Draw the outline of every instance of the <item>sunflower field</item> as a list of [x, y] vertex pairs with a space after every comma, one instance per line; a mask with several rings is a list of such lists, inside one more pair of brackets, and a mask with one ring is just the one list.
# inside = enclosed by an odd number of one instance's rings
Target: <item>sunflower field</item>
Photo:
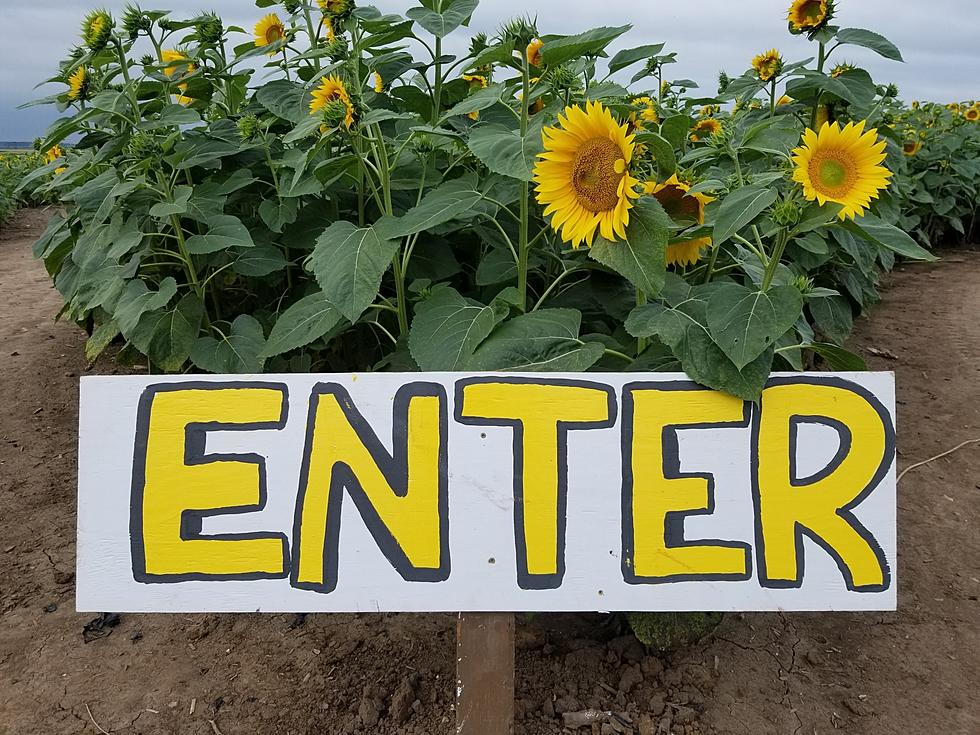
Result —
[[[185, 19], [128, 5], [117, 19], [102, 9], [84, 18], [81, 45], [69, 53], [55, 79], [63, 91], [43, 101], [63, 113], [39, 145], [50, 157], [22, 186], [64, 204], [34, 247], [64, 298], [62, 317], [89, 325], [88, 358], [118, 342], [121, 359], [161, 372], [683, 370], [703, 385], [755, 400], [771, 371], [824, 366], [862, 370], [862, 359], [842, 349], [855, 317], [878, 300], [877, 279], [897, 258], [931, 259], [924, 245], [943, 227], [965, 231], [976, 212], [977, 126], [930, 107], [904, 111], [892, 86], [877, 84], [866, 70], [837, 62], [848, 47], [863, 47], [900, 62], [900, 50], [874, 31], [840, 26], [832, 0], [795, 0], [788, 12], [788, 32], [810, 39], [813, 57], [788, 61], [776, 49], [762, 50], [739, 75], [721, 75], [715, 94], [669, 74], [676, 57], [664, 43], [630, 47], [627, 24], [553, 36], [529, 18], [517, 18], [490, 34], [475, 33], [463, 55], [447, 54], [446, 38], [470, 26], [479, 0], [420, 0], [399, 16], [344, 0], [258, 0], [254, 30], [228, 26], [211, 13]], [[909, 134], [924, 131], [927, 140], [914, 158], [902, 151]]]
[[922, 244], [973, 244], [977, 235], [977, 211], [980, 204], [980, 102], [975, 101], [940, 104], [913, 101], [909, 107], [898, 106], [887, 114], [888, 123], [902, 138], [906, 164], [897, 183], [897, 189], [904, 203], [900, 226], [913, 233]]
[[23, 201], [24, 194], [17, 191], [22, 180], [32, 171], [40, 166], [44, 161], [43, 157], [32, 151], [12, 151], [6, 152], [0, 151], [0, 226], [4, 223]]

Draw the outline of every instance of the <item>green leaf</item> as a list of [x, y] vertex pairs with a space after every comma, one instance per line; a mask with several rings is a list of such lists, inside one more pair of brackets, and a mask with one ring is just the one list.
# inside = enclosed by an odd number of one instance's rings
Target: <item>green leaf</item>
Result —
[[378, 294], [383, 276], [390, 266], [399, 244], [397, 240], [386, 239], [373, 227], [359, 228], [350, 222], [338, 221], [325, 230], [318, 239], [310, 260], [313, 273], [327, 299], [351, 322], [355, 322], [374, 301]]
[[97, 326], [87, 340], [85, 346], [85, 351], [86, 359], [91, 363], [96, 361], [96, 360], [120, 333], [119, 327], [114, 320], [107, 320]]
[[440, 13], [425, 7], [416, 7], [408, 10], [405, 15], [414, 21], [438, 38], [443, 38], [454, 31], [461, 25], [467, 24], [479, 4], [479, 0], [452, 0], [447, 9]]
[[666, 267], [666, 251], [670, 233], [670, 219], [658, 201], [652, 197], [644, 197], [637, 201], [631, 215], [625, 242], [610, 242], [601, 237], [588, 252], [592, 258], [615, 271], [631, 282], [637, 290], [651, 296], [658, 295], [664, 283]]
[[204, 314], [204, 305], [196, 293], [188, 293], [175, 305], [168, 309], [157, 310], [143, 314], [130, 340], [135, 347], [148, 356], [153, 363], [166, 372], [175, 372], [185, 364], [197, 339]]
[[644, 61], [660, 53], [666, 44], [660, 43], [641, 46], [630, 49], [624, 49], [613, 56], [609, 63], [609, 72], [613, 74], [640, 61]]
[[136, 329], [144, 313], [166, 307], [177, 292], [177, 284], [174, 278], [168, 277], [161, 282], [157, 291], [151, 291], [144, 281], [136, 279], [129, 282], [120, 296], [113, 314], [113, 318], [122, 334], [128, 339]]
[[446, 286], [436, 287], [429, 298], [417, 305], [409, 336], [409, 346], [412, 356], [422, 370], [449, 371], [469, 369], [475, 350], [507, 313], [506, 307], [497, 303], [487, 306], [463, 297], [453, 288]]
[[210, 336], [201, 337], [194, 343], [190, 356], [192, 362], [200, 369], [215, 374], [254, 374], [262, 372], [265, 360], [261, 355], [266, 343], [262, 326], [254, 317], [247, 315], [239, 315], [232, 324], [230, 333], [217, 338]]
[[793, 286], [775, 286], [766, 291], [756, 291], [732, 282], [717, 282], [708, 293], [706, 314], [708, 331], [715, 342], [738, 369], [742, 369], [762, 354], [793, 326], [799, 317], [803, 306], [802, 294]]
[[549, 309], [536, 311], [517, 317], [502, 324], [476, 351], [470, 369], [480, 371], [575, 372], [585, 371], [591, 367], [604, 355], [605, 347], [599, 342], [583, 342], [579, 337], [581, 313], [573, 309]]
[[762, 152], [769, 152], [781, 155], [785, 155], [800, 142], [800, 127], [798, 121], [791, 117], [778, 117], [769, 119], [755, 125], [747, 131], [742, 143], [742, 147]]
[[832, 295], [824, 297], [811, 299], [808, 304], [816, 325], [825, 335], [838, 345], [842, 344], [850, 334], [853, 328], [853, 314], [851, 306], [847, 299], [839, 295]]
[[276, 246], [269, 244], [264, 244], [245, 249], [238, 254], [232, 265], [232, 269], [238, 274], [251, 277], [263, 277], [287, 268], [287, 262], [281, 250]]
[[870, 49], [886, 58], [900, 62], [904, 61], [900, 51], [893, 43], [883, 36], [874, 32], [862, 29], [850, 28], [846, 28], [838, 30], [835, 38], [842, 44], [855, 45]]
[[532, 181], [535, 158], [543, 149], [540, 132], [530, 131], [523, 140], [519, 132], [497, 124], [475, 126], [472, 132], [468, 144], [471, 152], [493, 172], [506, 176], [528, 182]]
[[194, 191], [192, 187], [185, 185], [179, 185], [173, 189], [173, 197], [171, 201], [164, 201], [158, 202], [150, 208], [149, 213], [153, 217], [160, 219], [168, 218], [173, 215], [183, 214], [188, 211], [188, 206], [189, 200]]
[[846, 219], [840, 224], [844, 229], [870, 242], [877, 244], [909, 259], [924, 261], [937, 261], [936, 257], [920, 246], [906, 233], [897, 227], [887, 223], [873, 215], [868, 214], [857, 220]]
[[688, 132], [692, 125], [692, 121], [690, 117], [686, 115], [675, 115], [665, 119], [661, 125], [661, 135], [676, 149], [683, 149], [688, 137]]
[[253, 247], [254, 244], [247, 228], [238, 217], [220, 214], [211, 216], [208, 220], [209, 232], [205, 235], [195, 235], [187, 239], [186, 244], [187, 251], [192, 254], [207, 254], [234, 247]]
[[378, 229], [387, 239], [397, 239], [421, 232], [429, 230], [459, 217], [470, 210], [483, 199], [483, 194], [475, 189], [477, 182], [475, 176], [465, 176], [461, 178], [446, 182], [429, 192], [418, 205], [399, 218], [386, 218], [377, 224]]
[[722, 202], [717, 212], [713, 235], [714, 242], [716, 246], [723, 244], [741, 229], [749, 224], [759, 215], [776, 201], [778, 195], [775, 189], [756, 186], [746, 186], [728, 195]]
[[707, 333], [700, 329], [692, 327], [685, 332], [684, 337], [673, 349], [687, 375], [700, 384], [749, 401], [758, 400], [771, 371], [775, 351], [771, 348], [766, 350], [754, 360], [741, 369], [737, 368]]
[[825, 359], [832, 370], [851, 372], [861, 372], [869, 370], [866, 363], [860, 356], [836, 345], [821, 343], [806, 344], [807, 348]]
[[486, 109], [500, 102], [503, 94], [507, 88], [504, 84], [493, 84], [488, 87], [480, 90], [470, 95], [444, 114], [443, 119], [456, 116], [466, 115]]
[[656, 133], [650, 132], [643, 132], [636, 135], [636, 142], [647, 146], [652, 154], [657, 166], [659, 179], [665, 181], [676, 172], [677, 164], [673, 145], [667, 139]]
[[586, 55], [586, 54], [599, 56], [610, 43], [631, 29], [632, 25], [628, 25], [618, 27], [599, 27], [580, 34], [560, 37], [545, 42], [541, 50], [543, 63], [548, 66], [555, 66]]
[[309, 116], [309, 111], [304, 105], [306, 92], [301, 85], [287, 80], [280, 79], [267, 82], [256, 91], [256, 100], [268, 110], [280, 118], [296, 124], [300, 123]]
[[342, 320], [342, 315], [321, 292], [305, 297], [294, 304], [281, 314], [273, 327], [261, 356], [272, 357], [303, 347], [323, 337], [340, 324]]

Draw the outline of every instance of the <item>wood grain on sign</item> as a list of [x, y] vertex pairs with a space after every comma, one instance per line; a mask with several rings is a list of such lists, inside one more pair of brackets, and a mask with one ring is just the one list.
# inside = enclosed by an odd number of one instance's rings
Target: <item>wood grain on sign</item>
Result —
[[203, 612], [847, 610], [894, 610], [896, 599], [894, 377], [888, 373], [773, 375], [757, 404], [700, 387], [681, 374], [374, 374], [361, 375], [205, 376], [110, 376], [82, 378], [80, 410], [77, 605], [81, 611]]
[[514, 735], [515, 619], [513, 614], [493, 613], [464, 613], [459, 616], [457, 630], [456, 735]]

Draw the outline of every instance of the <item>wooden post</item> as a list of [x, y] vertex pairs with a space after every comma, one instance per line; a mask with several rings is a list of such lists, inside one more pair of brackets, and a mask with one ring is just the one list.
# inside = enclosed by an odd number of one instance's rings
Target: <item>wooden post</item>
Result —
[[456, 731], [457, 735], [514, 735], [515, 615], [508, 613], [460, 613], [457, 626]]

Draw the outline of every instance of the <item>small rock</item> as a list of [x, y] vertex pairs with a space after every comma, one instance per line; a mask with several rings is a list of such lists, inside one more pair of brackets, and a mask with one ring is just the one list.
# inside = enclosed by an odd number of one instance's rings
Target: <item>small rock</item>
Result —
[[824, 655], [817, 649], [810, 649], [806, 654], [806, 660], [812, 665], [816, 667], [822, 666], [824, 662]]
[[46, 613], [54, 613], [57, 609], [57, 603], [49, 603], [42, 609]]
[[663, 670], [663, 664], [656, 656], [645, 656], [641, 663], [641, 669], [644, 675], [648, 677], [655, 677], [660, 675]]
[[558, 698], [554, 704], [554, 709], [559, 713], [571, 712], [576, 711], [580, 708], [580, 704], [573, 696], [565, 696]]
[[627, 635], [612, 640], [608, 643], [608, 647], [611, 651], [615, 651], [618, 657], [630, 663], [638, 663], [644, 658], [645, 652], [643, 645], [637, 639], [634, 635]]
[[517, 650], [524, 651], [536, 650], [542, 648], [547, 642], [545, 634], [539, 628], [527, 626], [518, 628], [515, 635], [515, 646]]
[[616, 735], [616, 731], [614, 727], [609, 723], [602, 723], [600, 730], [600, 735]]
[[54, 574], [54, 580], [56, 584], [63, 585], [71, 584], [75, 578], [74, 572], [57, 570]]
[[844, 705], [854, 714], [860, 716], [868, 716], [874, 713], [873, 712], [872, 708], [865, 702], [857, 698], [848, 698], [844, 700]]
[[411, 714], [412, 710], [412, 702], [415, 701], [415, 691], [416, 681], [414, 677], [405, 677], [399, 686], [392, 697], [389, 707], [389, 716], [396, 724], [400, 725], [406, 722]]
[[624, 668], [618, 686], [619, 691], [628, 694], [634, 687], [643, 682], [643, 675], [639, 665], [635, 665]]
[[696, 714], [695, 710], [689, 707], [682, 706], [677, 708], [672, 721], [676, 724], [689, 724], [694, 722], [696, 718]]
[[367, 727], [373, 727], [379, 722], [380, 716], [380, 710], [378, 702], [373, 699], [366, 698], [361, 700], [358, 710], [358, 718], [361, 724]]
[[549, 696], [543, 703], [540, 710], [543, 716], [550, 719], [555, 717], [555, 708], [552, 700]]
[[658, 716], [662, 715], [666, 708], [666, 699], [663, 693], [658, 692], [652, 695], [647, 705], [647, 709], [651, 715]]
[[651, 716], [644, 714], [646, 715], [641, 715], [638, 721], [638, 735], [656, 735], [656, 726]]

